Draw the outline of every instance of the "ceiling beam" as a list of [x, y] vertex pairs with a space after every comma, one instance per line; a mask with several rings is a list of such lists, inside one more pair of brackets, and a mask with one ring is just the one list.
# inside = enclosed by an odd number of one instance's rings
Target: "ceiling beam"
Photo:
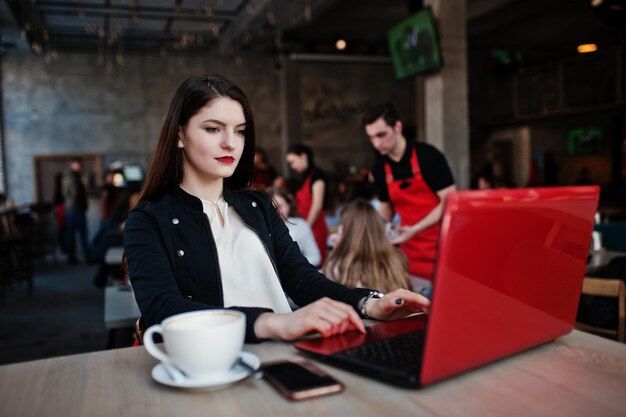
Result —
[[235, 18], [232, 24], [220, 35], [220, 39], [217, 46], [220, 53], [223, 54], [230, 52], [231, 48], [237, 46], [242, 36], [253, 27], [258, 25], [260, 21], [266, 19], [267, 10], [271, 3], [275, 3], [280, 0], [249, 0], [246, 5]]
[[121, 4], [103, 4], [81, 3], [58, 1], [49, 1], [39, 6], [42, 11], [49, 14], [53, 14], [57, 12], [65, 12], [69, 11], [76, 15], [80, 12], [87, 14], [91, 12], [118, 12], [132, 14], [160, 14], [166, 16], [180, 17], [189, 16], [198, 16], [230, 19], [236, 16], [240, 11], [241, 7], [233, 11], [219, 10], [213, 10], [210, 15], [203, 13], [198, 13], [198, 9], [185, 9], [180, 7], [182, 2], [177, 0], [174, 10], [170, 7], [141, 6], [136, 4], [125, 5]]
[[518, 0], [474, 0], [467, 3], [467, 21], [470, 21], [487, 13], [506, 6], [510, 3]]
[[247, 5], [233, 21], [231, 26], [221, 35], [217, 47], [220, 53], [225, 54], [237, 49], [246, 43], [246, 34], [256, 37], [269, 37], [295, 26], [300, 25], [313, 20], [339, 0], [306, 0], [302, 1], [284, 0], [249, 0]]
[[[42, 52], [47, 46], [47, 33], [43, 24], [39, 7], [34, 1], [9, 1], [8, 4], [20, 30], [24, 30], [31, 50], [35, 52]], [[42, 49], [37, 50], [38, 47]]]
[[[169, 18], [173, 18], [179, 21], [208, 22], [229, 22], [231, 18], [220, 16], [194, 15], [175, 13], [164, 14], [158, 13], [143, 13], [138, 16], [138, 18], [146, 20], [165, 20]], [[85, 17], [111, 17], [132, 19], [137, 15], [130, 11], [117, 11], [95, 10], [83, 13]], [[46, 11], [46, 15], [53, 16], [66, 16], [78, 18], [78, 13], [73, 10], [66, 9], [62, 10]]]

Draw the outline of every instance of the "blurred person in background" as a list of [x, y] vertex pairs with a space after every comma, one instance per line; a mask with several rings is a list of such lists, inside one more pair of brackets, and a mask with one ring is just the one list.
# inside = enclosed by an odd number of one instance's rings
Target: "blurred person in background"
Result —
[[123, 235], [125, 223], [129, 213], [135, 208], [139, 200], [140, 192], [140, 184], [131, 186], [120, 203], [113, 209], [109, 218], [104, 224], [101, 232], [95, 241], [91, 251], [92, 258], [92, 262], [99, 264], [94, 277], [93, 282], [97, 287], [102, 288], [106, 285], [107, 277], [107, 273], [111, 273], [115, 279], [119, 279], [124, 275], [121, 269], [110, 271], [105, 262], [105, 257], [109, 248], [123, 246]]
[[90, 255], [93, 257], [89, 261], [96, 261], [98, 258], [94, 254], [94, 247], [98, 246], [100, 240], [108, 227], [109, 220], [115, 208], [117, 207], [119, 198], [119, 190], [114, 184], [115, 171], [111, 170], [107, 170], [103, 178], [103, 184], [100, 190], [101, 218], [99, 229], [95, 234], [91, 246], [91, 251]]
[[325, 258], [328, 233], [325, 217], [324, 204], [327, 182], [325, 174], [315, 165], [313, 150], [308, 146], [301, 144], [291, 145], [287, 153], [286, 159], [292, 170], [299, 174], [300, 178], [300, 184], [295, 194], [298, 211], [303, 218], [308, 222], [312, 229], [322, 258], [322, 264]]
[[79, 158], [74, 158], [70, 163], [70, 169], [64, 174], [63, 181], [63, 196], [65, 201], [66, 241], [67, 258], [69, 263], [77, 263], [76, 250], [76, 234], [78, 233], [79, 240], [83, 253], [84, 261], [90, 260], [90, 254], [87, 239], [88, 234], [87, 229], [86, 214], [88, 207], [87, 193], [85, 185], [83, 181], [83, 161]]
[[358, 198], [345, 206], [341, 214], [337, 243], [331, 252], [323, 268], [323, 272], [327, 277], [351, 288], [360, 287], [378, 288], [385, 293], [396, 288], [411, 289], [408, 270], [408, 264], [403, 253], [389, 242], [385, 233], [384, 223], [377, 212], [368, 201], [362, 198]]
[[471, 188], [480, 190], [484, 190], [491, 189], [495, 187], [495, 179], [493, 173], [493, 169], [491, 165], [487, 165], [480, 171], [476, 175], [472, 181]]
[[394, 213], [399, 213], [401, 222], [395, 229], [392, 244], [398, 244], [408, 259], [411, 278], [414, 287], [421, 287], [425, 291], [429, 290], [432, 278], [444, 201], [448, 195], [456, 189], [452, 174], [444, 155], [432, 145], [406, 139], [403, 133], [403, 124], [392, 104], [386, 103], [370, 107], [363, 116], [362, 123], [370, 142], [379, 154], [377, 161], [372, 171], [380, 204], [380, 213], [387, 222], [392, 220]]
[[277, 172], [268, 161], [266, 152], [261, 148], [256, 148], [254, 156], [254, 167], [252, 183], [253, 187], [263, 190], [273, 185], [273, 183], [277, 176]]
[[592, 180], [591, 173], [590, 169], [587, 167], [582, 167], [579, 172], [578, 176], [575, 182], [575, 185], [580, 185], [578, 186], [587, 185], [592, 185], [596, 183]]
[[65, 200], [63, 194], [63, 172], [57, 172], [54, 177], [54, 205], [55, 217], [57, 225], [57, 244], [62, 253], [66, 255], [66, 236], [65, 205]]
[[279, 211], [285, 220], [285, 223], [293, 240], [297, 243], [302, 253], [313, 266], [320, 267], [321, 257], [316, 241], [310, 226], [298, 213], [296, 203], [294, 198], [291, 194], [284, 190], [276, 188], [270, 188], [268, 191], [274, 199], [278, 207]]

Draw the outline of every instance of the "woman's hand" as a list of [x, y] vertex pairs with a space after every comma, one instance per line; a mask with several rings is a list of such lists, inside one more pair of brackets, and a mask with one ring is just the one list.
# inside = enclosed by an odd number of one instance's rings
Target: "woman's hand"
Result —
[[268, 338], [286, 340], [293, 340], [315, 331], [326, 337], [352, 330], [356, 330], [365, 333], [365, 328], [363, 322], [355, 311], [350, 305], [327, 298], [323, 298], [313, 303], [299, 309], [291, 313], [265, 313], [260, 315], [255, 323], [255, 332], [258, 338]]
[[404, 243], [411, 239], [416, 233], [416, 232], [413, 226], [397, 225], [394, 230], [394, 234], [392, 238], [390, 238], [390, 243], [394, 245], [399, 245]]
[[366, 313], [368, 317], [375, 319], [388, 321], [403, 318], [411, 314], [422, 311], [428, 313], [430, 308], [430, 301], [425, 297], [417, 293], [403, 289], [398, 289], [384, 295], [382, 299], [371, 298], [366, 305]]

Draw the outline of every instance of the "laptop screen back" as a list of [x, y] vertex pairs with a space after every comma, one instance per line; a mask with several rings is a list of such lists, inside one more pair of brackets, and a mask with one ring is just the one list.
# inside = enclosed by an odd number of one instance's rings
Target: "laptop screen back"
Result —
[[481, 191], [461, 191], [450, 196], [447, 201], [442, 222], [431, 312], [427, 326], [427, 336], [422, 366], [421, 383], [427, 384], [546, 342], [572, 331], [583, 279], [599, 191], [597, 187], [557, 187], [532, 189], [508, 189]]

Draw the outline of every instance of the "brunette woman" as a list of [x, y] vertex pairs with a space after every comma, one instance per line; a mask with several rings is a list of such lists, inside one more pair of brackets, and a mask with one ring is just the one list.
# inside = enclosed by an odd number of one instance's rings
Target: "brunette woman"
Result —
[[335, 281], [352, 288], [359, 287], [367, 287], [376, 288], [384, 292], [400, 288], [411, 289], [407, 261], [402, 252], [390, 243], [386, 235], [382, 220], [376, 210], [365, 199], [357, 198], [346, 206], [341, 212], [339, 231], [339, 239], [338, 243], [331, 253], [323, 269], [324, 274]]
[[[327, 279], [305, 260], [267, 194], [248, 188], [252, 177], [255, 142], [254, 119], [246, 97], [238, 87], [220, 75], [192, 76], [181, 84], [172, 99], [157, 145], [153, 161], [146, 178], [138, 207], [129, 215], [125, 228], [125, 244], [129, 274], [141, 312], [148, 327], [176, 313], [215, 308], [228, 308], [244, 312], [247, 318], [246, 341], [274, 338], [290, 341], [314, 330], [326, 336], [353, 330], [365, 332], [358, 312], [383, 320], [399, 318], [428, 307], [428, 300], [410, 291], [396, 290], [380, 298], [374, 298], [368, 289], [350, 289]], [[284, 291], [302, 308], [293, 312], [289, 307]]]
[[300, 215], [308, 222], [312, 229], [323, 261], [326, 255], [326, 248], [328, 233], [327, 226], [325, 220], [324, 203], [324, 199], [326, 187], [326, 179], [323, 173], [314, 163], [314, 155], [311, 148], [302, 144], [291, 145], [287, 153], [286, 159], [292, 169], [301, 176], [302, 180], [300, 186], [295, 194], [296, 202]]

